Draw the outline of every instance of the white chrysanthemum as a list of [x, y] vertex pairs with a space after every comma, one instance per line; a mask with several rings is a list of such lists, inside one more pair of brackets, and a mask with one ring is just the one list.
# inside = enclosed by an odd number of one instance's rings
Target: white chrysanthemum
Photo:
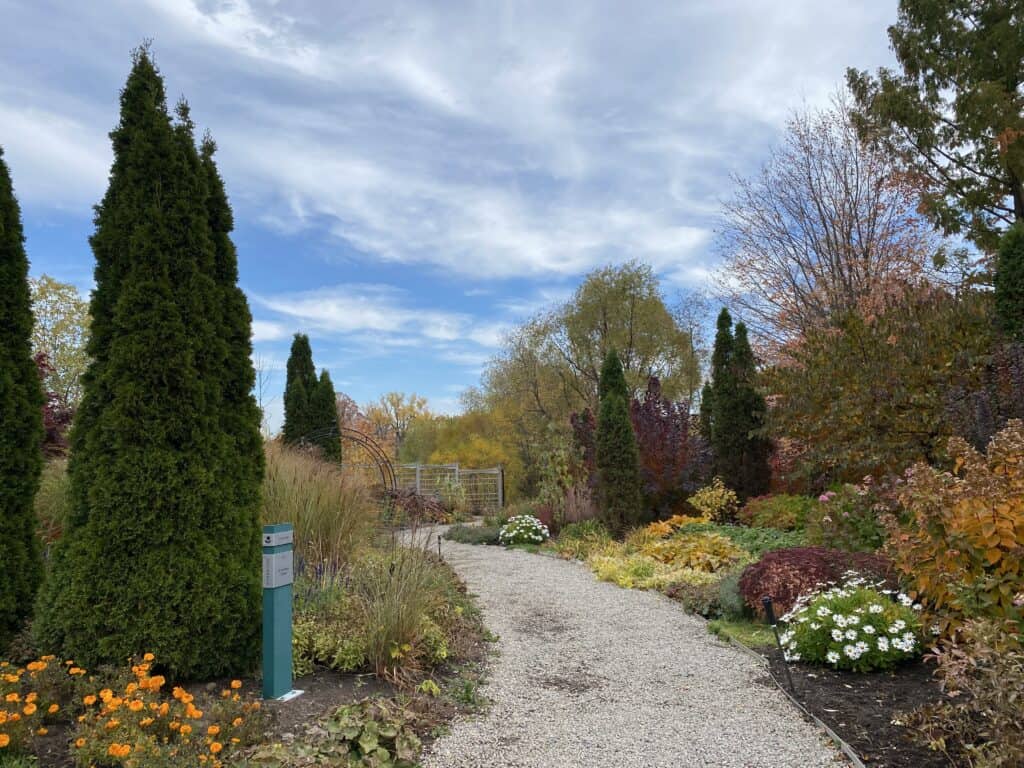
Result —
[[883, 636], [879, 636], [877, 639], [877, 644], [878, 650], [884, 653], [889, 650], [889, 641], [887, 637]]
[[845, 633], [845, 638], [851, 640], [856, 640], [858, 636], [856, 630], [852, 629], [848, 629]]
[[863, 627], [863, 631], [867, 634], [871, 635], [875, 634], [875, 629], [872, 625], [868, 624]]
[[830, 663], [837, 664], [841, 658], [838, 652], [831, 650], [826, 655], [826, 660]]
[[880, 604], [872, 604], [869, 608], [870, 613], [875, 614], [880, 614], [884, 612], [884, 607]]
[[837, 629], [831, 629], [831, 635], [834, 641], [841, 642], [844, 638], [844, 634], [841, 630]]

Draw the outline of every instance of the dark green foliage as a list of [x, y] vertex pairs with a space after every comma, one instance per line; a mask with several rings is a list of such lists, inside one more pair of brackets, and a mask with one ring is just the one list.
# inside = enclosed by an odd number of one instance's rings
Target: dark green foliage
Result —
[[710, 441], [712, 432], [713, 390], [710, 380], [704, 383], [701, 391], [699, 413], [699, 427], [701, 437], [706, 441]]
[[620, 532], [643, 522], [638, 448], [629, 413], [629, 397], [620, 361], [616, 352], [612, 349], [606, 357], [601, 373], [599, 388], [601, 395], [596, 442], [596, 460], [598, 476], [599, 506], [602, 520], [611, 531]]
[[309, 407], [312, 442], [317, 445], [326, 460], [340, 462], [342, 457], [341, 445], [338, 427], [338, 421], [335, 389], [328, 372], [323, 370], [310, 398]]
[[1003, 236], [1000, 246], [994, 279], [994, 300], [996, 316], [1002, 331], [1014, 340], [1024, 341], [1024, 225], [1018, 224], [1012, 228]]
[[759, 528], [736, 525], [709, 523], [694, 523], [683, 527], [684, 533], [718, 533], [728, 538], [734, 543], [755, 557], [760, 557], [763, 553], [778, 549], [802, 546], [807, 543], [804, 531], [782, 531], [772, 528]]
[[167, 112], [162, 79], [145, 48], [135, 53], [132, 70], [121, 96], [121, 121], [111, 134], [115, 156], [108, 189], [95, 214], [96, 230], [90, 241], [96, 258], [96, 285], [90, 307], [92, 329], [82, 403], [72, 432], [71, 489], [73, 510], [39, 600], [35, 628], [40, 645], [90, 666], [151, 651], [178, 677], [210, 677], [252, 670], [259, 654], [259, 575], [257, 510], [263, 459], [257, 456], [259, 415], [247, 394], [254, 375], [248, 358], [249, 318], [243, 297], [237, 292], [235, 255], [228, 236], [232, 223], [222, 184], [215, 177], [210, 145], [201, 156], [196, 149], [187, 107], [180, 104], [176, 125]]
[[887, 30], [900, 70], [880, 69], [876, 75], [850, 69], [846, 79], [861, 111], [857, 126], [862, 137], [877, 144], [900, 161], [908, 177], [917, 179], [922, 192], [921, 211], [948, 233], [960, 233], [986, 251], [995, 251], [1001, 230], [1024, 218], [1024, 95], [1021, 62], [1024, 57], [1024, 11], [1019, 0], [942, 0], [899, 0], [897, 22]]
[[298, 443], [314, 430], [314, 421], [311, 415], [310, 403], [318, 384], [311, 348], [308, 336], [296, 333], [294, 337], [287, 363], [284, 402], [284, 415], [283, 436], [286, 443]]
[[749, 343], [744, 323], [737, 324], [734, 335], [732, 329], [732, 318], [724, 307], [719, 316], [712, 360], [712, 380], [704, 389], [707, 406], [702, 400], [701, 423], [713, 450], [714, 473], [718, 476], [743, 499], [762, 494], [767, 490], [770, 479], [770, 443], [763, 435], [767, 410], [765, 401], [758, 388], [756, 362]]
[[43, 424], [42, 419], [43, 394], [31, 348], [32, 317], [28, 278], [28, 261], [24, 248], [20, 209], [15, 198], [10, 174], [0, 148], [0, 650], [4, 647], [31, 614], [33, 601], [42, 573], [41, 557], [35, 531], [33, 500], [39, 486], [42, 461]]

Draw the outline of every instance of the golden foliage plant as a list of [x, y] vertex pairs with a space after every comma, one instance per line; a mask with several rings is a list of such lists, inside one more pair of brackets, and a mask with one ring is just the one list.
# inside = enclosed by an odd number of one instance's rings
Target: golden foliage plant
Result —
[[960, 438], [951, 438], [947, 450], [954, 463], [952, 472], [941, 472], [921, 463], [909, 470], [901, 501], [911, 515], [907, 524], [893, 531], [887, 548], [896, 566], [912, 586], [913, 596], [925, 605], [944, 634], [952, 633], [967, 617], [1021, 620], [1024, 583], [1024, 421], [1012, 420], [991, 441], [984, 456]]

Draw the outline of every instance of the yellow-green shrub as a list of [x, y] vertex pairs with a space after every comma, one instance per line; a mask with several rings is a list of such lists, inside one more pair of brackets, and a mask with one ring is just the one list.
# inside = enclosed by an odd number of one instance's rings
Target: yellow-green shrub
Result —
[[746, 562], [751, 559], [747, 552], [735, 544], [728, 538], [717, 533], [683, 533], [668, 539], [652, 541], [646, 544], [640, 549], [641, 553], [662, 563], [694, 569], [711, 573]]
[[698, 584], [714, 582], [718, 577], [709, 572], [684, 566], [668, 565], [641, 554], [634, 553], [620, 556], [608, 555], [595, 555], [588, 559], [588, 565], [600, 580], [612, 582], [621, 587], [635, 589], [655, 589], [662, 590], [673, 584], [680, 583]]
[[739, 509], [739, 500], [735, 492], [725, 486], [721, 478], [715, 477], [711, 484], [700, 489], [686, 501], [706, 517], [716, 522], [730, 522], [734, 520]]

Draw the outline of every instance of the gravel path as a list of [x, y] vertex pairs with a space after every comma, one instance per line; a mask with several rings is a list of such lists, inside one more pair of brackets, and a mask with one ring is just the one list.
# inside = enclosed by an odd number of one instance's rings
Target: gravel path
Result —
[[843, 765], [814, 727], [797, 715], [779, 693], [755, 682], [765, 674], [756, 661], [707, 634], [703, 621], [688, 615], [661, 594], [623, 589], [598, 581], [582, 564], [488, 546], [463, 545], [445, 541], [443, 554], [478, 596], [488, 628], [499, 636], [499, 653], [482, 693], [493, 703], [484, 716], [457, 722], [448, 734], [437, 741], [422, 763], [429, 768], [568, 768], [577, 766], [627, 768], [810, 768]]

